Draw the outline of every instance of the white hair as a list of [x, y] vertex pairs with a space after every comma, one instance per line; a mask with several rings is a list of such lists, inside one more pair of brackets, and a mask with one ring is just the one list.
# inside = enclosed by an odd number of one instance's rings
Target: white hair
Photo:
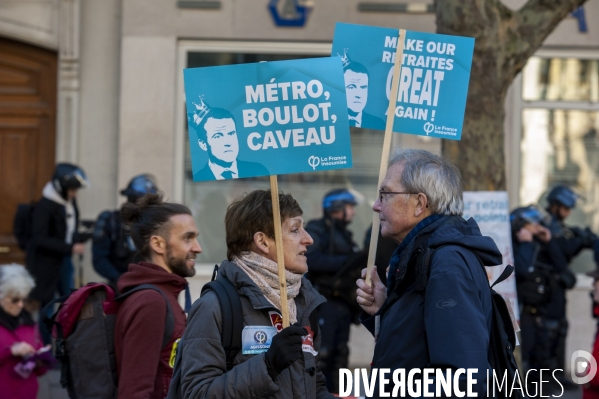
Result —
[[400, 182], [407, 192], [424, 193], [428, 199], [429, 209], [434, 213], [446, 215], [463, 215], [463, 198], [461, 176], [459, 170], [454, 165], [444, 158], [424, 150], [412, 149], [398, 150], [392, 157], [389, 163], [389, 167], [396, 164], [403, 164], [403, 169]]
[[15, 297], [26, 297], [35, 285], [35, 282], [27, 270], [22, 265], [16, 264], [8, 264], [4, 265], [0, 265], [0, 300], [8, 296]]

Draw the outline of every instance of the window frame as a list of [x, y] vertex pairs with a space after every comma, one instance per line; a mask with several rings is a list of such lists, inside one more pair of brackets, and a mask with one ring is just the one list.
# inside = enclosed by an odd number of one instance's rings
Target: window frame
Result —
[[[504, 126], [506, 134], [505, 147], [508, 182], [507, 183], [510, 207], [514, 208], [521, 205], [526, 205], [520, 203], [520, 189], [522, 176], [521, 163], [522, 154], [521, 145], [523, 130], [523, 110], [532, 108], [595, 111], [599, 112], [599, 102], [595, 103], [587, 101], [569, 101], [523, 100], [523, 88], [522, 73], [518, 73], [506, 97], [506, 104], [512, 104], [512, 106], [506, 109], [506, 115]], [[545, 48], [536, 52], [532, 57], [551, 58], [572, 58], [590, 60], [599, 60], [599, 50]]]

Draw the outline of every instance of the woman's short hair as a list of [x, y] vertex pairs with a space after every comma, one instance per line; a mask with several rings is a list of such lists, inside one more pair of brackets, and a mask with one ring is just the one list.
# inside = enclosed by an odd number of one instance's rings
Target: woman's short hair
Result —
[[0, 300], [8, 296], [13, 297], [19, 297], [26, 298], [28, 295], [35, 285], [35, 282], [27, 270], [22, 265], [16, 264], [7, 264], [3, 265], [0, 265]]
[[[228, 207], [225, 219], [226, 240], [227, 248], [227, 258], [231, 260], [242, 252], [249, 250], [254, 240], [254, 233], [261, 232], [274, 239], [274, 223], [272, 207], [271, 190], [256, 190], [236, 200]], [[279, 202], [281, 218], [281, 223], [290, 218], [300, 216], [304, 213], [297, 202], [290, 194], [279, 193]]]
[[424, 193], [427, 197], [430, 210], [434, 213], [446, 215], [463, 215], [463, 199], [461, 175], [457, 167], [444, 158], [423, 150], [411, 149], [397, 151], [392, 157], [389, 163], [389, 167], [396, 164], [403, 164], [403, 169], [400, 182], [407, 192]]

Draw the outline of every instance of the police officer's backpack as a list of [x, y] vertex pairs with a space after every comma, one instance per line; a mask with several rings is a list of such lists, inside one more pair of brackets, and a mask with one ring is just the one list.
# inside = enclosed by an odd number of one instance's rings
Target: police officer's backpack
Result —
[[71, 399], [91, 398], [100, 399], [113, 399], [117, 397], [117, 380], [116, 361], [114, 349], [114, 333], [117, 313], [121, 302], [133, 293], [143, 290], [155, 290], [164, 297], [167, 307], [164, 335], [162, 345], [163, 349], [168, 343], [174, 332], [174, 314], [166, 295], [157, 287], [150, 284], [143, 284], [133, 288], [117, 297], [113, 288], [104, 283], [89, 283], [83, 287], [53, 301], [42, 310], [43, 315], [57, 303], [62, 303], [57, 312], [49, 318], [43, 320], [56, 338], [56, 357], [61, 363], [61, 386], [66, 389]]

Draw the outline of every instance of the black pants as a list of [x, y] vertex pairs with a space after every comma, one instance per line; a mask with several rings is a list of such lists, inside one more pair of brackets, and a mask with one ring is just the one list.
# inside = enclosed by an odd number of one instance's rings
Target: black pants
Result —
[[567, 332], [568, 324], [566, 319], [554, 319], [537, 315], [524, 311], [521, 315], [522, 343], [522, 359], [526, 370], [533, 369], [563, 369], [565, 339]]
[[321, 336], [320, 359], [319, 366], [325, 377], [327, 389], [332, 393], [338, 393], [339, 373], [339, 368], [348, 368], [349, 350], [348, 344], [351, 324], [353, 317], [349, 306], [342, 302], [333, 300], [320, 305], [319, 310], [319, 324], [321, 331]]

